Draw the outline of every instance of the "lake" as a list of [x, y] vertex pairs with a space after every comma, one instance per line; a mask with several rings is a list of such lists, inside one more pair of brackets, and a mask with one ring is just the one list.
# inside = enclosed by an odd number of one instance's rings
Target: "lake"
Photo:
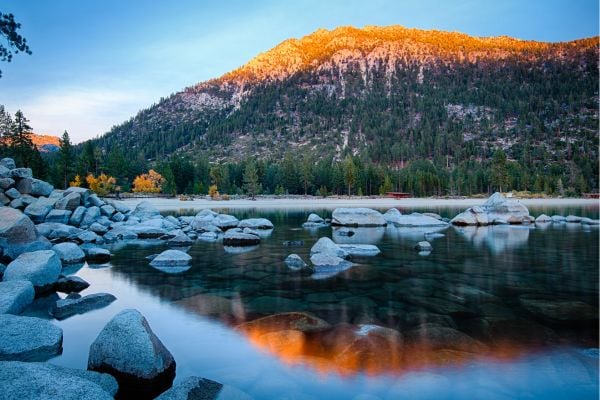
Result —
[[[168, 248], [161, 240], [122, 242], [107, 246], [114, 255], [110, 264], [99, 266], [82, 265], [75, 273], [92, 285], [82, 293], [111, 292], [118, 299], [108, 307], [53, 323], [64, 329], [64, 352], [51, 363], [86, 369], [89, 347], [107, 321], [124, 308], [137, 308], [177, 361], [177, 382], [193, 374], [235, 386], [258, 399], [452, 399], [457, 398], [508, 399], [595, 399], [598, 395], [598, 300], [599, 228], [574, 224], [540, 226], [450, 227], [441, 231], [445, 235], [431, 240], [433, 251], [424, 257], [413, 248], [427, 230], [412, 228], [353, 228], [353, 236], [345, 236], [330, 227], [312, 230], [300, 228], [310, 211], [329, 218], [331, 210], [221, 210], [239, 218], [264, 217], [272, 220], [276, 228], [256, 248], [226, 248], [220, 243], [195, 242], [188, 252], [193, 257], [190, 270], [171, 275], [151, 267], [146, 257]], [[332, 277], [317, 277], [289, 269], [282, 261], [292, 252], [308, 261], [311, 246], [324, 235], [339, 243], [376, 244], [381, 250], [381, 255], [353, 259], [353, 267]], [[329, 326], [325, 330], [305, 331], [274, 328], [279, 313], [308, 312]], [[598, 208], [543, 209], [530, 207], [531, 214], [574, 214], [598, 219]], [[24, 315], [44, 316], [52, 297], [38, 300]], [[414, 210], [436, 212], [445, 217], [455, 216], [461, 209], [443, 208]], [[243, 323], [272, 315], [271, 325]], [[305, 242], [299, 246], [283, 246], [289, 240]], [[195, 215], [182, 209], [174, 215]]]

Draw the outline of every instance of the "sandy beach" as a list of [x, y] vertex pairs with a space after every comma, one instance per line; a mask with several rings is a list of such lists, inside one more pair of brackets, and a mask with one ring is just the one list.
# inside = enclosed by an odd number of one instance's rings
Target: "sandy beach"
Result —
[[[399, 208], [416, 209], [454, 208], [461, 209], [484, 203], [486, 199], [480, 198], [453, 199], [421, 198], [394, 199], [390, 198], [316, 198], [260, 198], [254, 201], [246, 199], [234, 200], [207, 200], [203, 198], [190, 201], [182, 201], [178, 199], [153, 198], [139, 199], [126, 199], [121, 203], [133, 208], [141, 201], [148, 200], [161, 211], [188, 209], [194, 209], [198, 210], [206, 208], [223, 209], [333, 209], [339, 207], [366, 207], [378, 209], [382, 209], [395, 207]], [[568, 207], [572, 206], [585, 207], [600, 207], [600, 200], [596, 199], [570, 198], [540, 198], [536, 199], [516, 199], [529, 207]]]

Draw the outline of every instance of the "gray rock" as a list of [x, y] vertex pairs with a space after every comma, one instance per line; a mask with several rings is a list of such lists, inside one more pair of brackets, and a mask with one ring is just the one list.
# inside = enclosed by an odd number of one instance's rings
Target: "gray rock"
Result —
[[349, 253], [345, 250], [335, 243], [330, 239], [326, 237], [322, 237], [314, 244], [310, 251], [311, 256], [317, 254], [325, 254], [337, 257], [344, 258], [348, 257]]
[[585, 217], [586, 218], [582, 218], [581, 223], [581, 224], [586, 225], [600, 225], [600, 220], [598, 219], [593, 219]]
[[106, 216], [110, 218], [116, 211], [113, 206], [106, 204], [100, 207], [101, 213], [101, 214]]
[[26, 206], [27, 206], [33, 203], [37, 200], [36, 198], [28, 194], [22, 194], [21, 199], [25, 205]]
[[60, 223], [50, 222], [45, 222], [35, 226], [39, 234], [44, 236], [50, 239], [57, 238], [63, 239], [73, 237], [81, 233], [82, 231], [81, 229], [68, 225]]
[[359, 227], [360, 226], [366, 227], [385, 226], [387, 223], [382, 214], [377, 211], [367, 208], [338, 208], [333, 211], [331, 224], [334, 225]]
[[86, 256], [86, 260], [91, 263], [105, 263], [110, 261], [111, 255], [110, 251], [106, 249], [97, 247], [94, 247], [85, 249]]
[[63, 192], [63, 196], [67, 196], [71, 193], [78, 193], [80, 196], [81, 204], [83, 204], [87, 203], [89, 196], [93, 193], [90, 189], [78, 187], [69, 187]]
[[7, 314], [0, 314], [0, 354], [0, 361], [44, 361], [55, 356], [61, 352], [62, 344], [62, 329], [43, 319], [31, 317], [18, 316]]
[[12, 244], [20, 244], [30, 242], [35, 240], [37, 236], [37, 233], [34, 225], [30, 218], [19, 211], [8, 207], [0, 207], [0, 247], [6, 247]]
[[24, 213], [35, 223], [40, 223], [44, 221], [47, 215], [53, 208], [57, 200], [58, 199], [52, 199], [41, 197], [34, 202], [25, 208]]
[[11, 189], [6, 190], [4, 194], [11, 199], [17, 199], [21, 197], [21, 193], [15, 188], [11, 188]]
[[15, 168], [10, 171], [10, 177], [14, 179], [31, 178], [33, 177], [31, 168]]
[[119, 383], [120, 393], [125, 398], [154, 397], [170, 387], [175, 376], [175, 368], [176, 364], [174, 358], [159, 339], [152, 331], [146, 319], [136, 310], [130, 309], [120, 312], [107, 323], [90, 347], [87, 369], [109, 373], [115, 377]]
[[16, 167], [16, 165], [14, 159], [10, 158], [4, 158], [0, 160], [0, 166], [1, 166], [10, 170], [15, 169]]
[[566, 222], [566, 218], [563, 216], [558, 215], [554, 215], [550, 218], [552, 218], [552, 222], [557, 223], [562, 223]]
[[29, 178], [22, 178], [24, 179], [19, 179], [16, 181], [15, 188], [22, 194], [32, 194], [33, 186], [33, 179]]
[[9, 204], [10, 207], [17, 209], [24, 209], [26, 206], [20, 198], [15, 198], [17, 199], [13, 199]]
[[73, 212], [69, 220], [69, 224], [75, 226], [80, 226], [84, 216], [87, 210], [86, 208], [82, 206], [78, 206]]
[[273, 229], [274, 227], [273, 223], [267, 219], [263, 218], [249, 218], [251, 219], [246, 219], [239, 221], [239, 225], [237, 225], [241, 228], [260, 229]]
[[46, 197], [50, 196], [54, 189], [53, 185], [49, 183], [42, 180], [37, 179], [33, 178], [35, 179], [32, 179], [32, 187], [30, 193], [31, 195], [39, 197], [40, 196], [46, 196]]
[[198, 237], [199, 240], [206, 241], [210, 242], [215, 241], [219, 238], [218, 237], [217, 233], [213, 232], [205, 232], [201, 234]]
[[569, 223], [580, 223], [582, 219], [583, 218], [578, 216], [572, 215], [568, 215], [565, 219], [566, 222]]
[[552, 218], [548, 216], [545, 214], [540, 214], [535, 220], [536, 223], [548, 223], [552, 222]]
[[261, 239], [257, 236], [253, 234], [233, 231], [229, 230], [223, 235], [223, 244], [227, 246], [250, 246], [259, 244]]
[[381, 251], [378, 247], [374, 245], [364, 244], [339, 244], [338, 246], [349, 254], [349, 256], [374, 256], [378, 255]]
[[443, 227], [448, 226], [448, 223], [435, 218], [418, 213], [413, 213], [409, 215], [402, 215], [398, 217], [394, 223], [395, 226], [400, 227]]
[[99, 235], [102, 235], [108, 232], [108, 228], [105, 226], [97, 222], [95, 222], [91, 224], [88, 229], [93, 232]]
[[5, 206], [7, 206], [10, 202], [11, 200], [2, 192], [0, 192], [0, 205]]
[[72, 211], [68, 210], [61, 210], [53, 209], [46, 215], [45, 222], [67, 224], [72, 214]]
[[52, 245], [48, 239], [42, 236], [39, 236], [33, 241], [25, 243], [8, 245], [8, 246], [4, 248], [4, 256], [8, 258], [13, 260], [22, 254], [32, 252], [43, 250], [51, 250]]
[[308, 216], [307, 221], [307, 222], [311, 223], [315, 223], [320, 224], [325, 223], [324, 219], [322, 218], [318, 215], [314, 213], [312, 213]]
[[96, 242], [101, 237], [96, 234], [96, 233], [89, 231], [84, 231], [77, 236], [77, 239], [84, 243], [89, 243]]
[[55, 189], [51, 191], [51, 192], [47, 197], [51, 198], [55, 198], [58, 200], [62, 199], [64, 195], [64, 190], [56, 189]]
[[96, 293], [75, 299], [61, 299], [57, 301], [51, 313], [56, 319], [61, 320], [77, 314], [82, 314], [97, 309], [102, 308], [107, 306], [117, 299], [112, 294], [104, 293]]
[[4, 273], [3, 281], [23, 280], [27, 280], [31, 282], [36, 289], [43, 289], [57, 281], [61, 272], [62, 267], [60, 259], [54, 251], [50, 250], [40, 250], [21, 254], [13, 261], [8, 265]]
[[388, 210], [383, 215], [383, 217], [387, 223], [392, 224], [398, 223], [401, 220], [399, 220], [402, 215], [400, 211], [396, 208], [392, 208]]
[[598, 321], [598, 308], [582, 302], [581, 301], [569, 300], [545, 299], [531, 298], [527, 296], [522, 296], [518, 299], [523, 307], [532, 314], [543, 320], [556, 323], [573, 323], [591, 321]]
[[6, 166], [0, 165], [0, 178], [9, 178], [10, 176], [10, 169], [5, 167]]
[[[81, 194], [74, 192], [72, 192], [67, 194], [63, 197], [58, 200], [55, 205], [55, 209], [64, 210], [69, 210], [74, 211], [80, 206], [81, 202]], [[83, 216], [84, 211], [83, 211], [81, 213], [81, 219]], [[82, 207], [80, 207], [84, 210], [86, 209]]]
[[15, 181], [11, 178], [0, 178], [0, 189], [5, 190], [6, 190], [14, 186], [15, 185]]
[[493, 224], [495, 220], [504, 221], [511, 224], [517, 224], [530, 223], [533, 219], [529, 214], [527, 207], [516, 200], [507, 199], [500, 193], [496, 192], [481, 206], [472, 207], [454, 217], [450, 222], [455, 225], [486, 225]]
[[94, 206], [87, 208], [79, 226], [83, 228], [87, 228], [95, 222], [100, 218], [100, 211], [99, 207], [95, 206]]
[[0, 314], [20, 314], [28, 305], [32, 303], [35, 296], [34, 288], [30, 281], [24, 280], [13, 280], [15, 281], [0, 282]]
[[184, 234], [181, 234], [167, 241], [168, 246], [180, 247], [191, 246], [193, 242], [188, 236]]
[[418, 243], [417, 244], [415, 247], [416, 250], [424, 252], [431, 252], [433, 249], [432, 245], [428, 242], [426, 241], [422, 241]]
[[116, 222], [120, 222], [124, 221], [126, 217], [123, 213], [120, 212], [116, 212], [111, 216], [111, 220]]
[[155, 267], [186, 266], [190, 263], [192, 257], [188, 254], [179, 250], [165, 250], [153, 259], [149, 264]]
[[85, 261], [85, 254], [81, 248], [74, 243], [68, 242], [63, 242], [65, 243], [60, 243], [53, 246], [52, 249], [57, 253], [61, 260], [63, 264], [79, 263]]
[[77, 276], [68, 276], [59, 279], [54, 286], [54, 290], [64, 293], [68, 293], [79, 292], [89, 287], [91, 285], [81, 278]]
[[251, 400], [254, 399], [244, 392], [234, 387], [228, 385], [224, 385], [208, 379], [193, 376], [187, 378], [159, 396], [155, 400], [191, 400], [195, 399], [202, 400]]
[[86, 205], [92, 206], [99, 207], [99, 208], [106, 204], [103, 200], [99, 198], [97, 194], [93, 193], [88, 198], [86, 202]]
[[136, 206], [134, 210], [131, 214], [132, 216], [137, 217], [141, 219], [146, 218], [150, 218], [160, 216], [160, 213], [158, 209], [148, 201], [142, 201]]
[[41, 399], [48, 400], [78, 400], [82, 399], [105, 400], [113, 399], [118, 389], [118, 384], [112, 376], [95, 372], [68, 368], [48, 363], [9, 361], [2, 361], [0, 365], [0, 392], [5, 400]]
[[289, 254], [284, 261], [285, 264], [292, 269], [297, 270], [303, 269], [303, 268], [307, 267], [307, 265], [301, 257], [297, 254]]
[[212, 226], [213, 225], [223, 230], [233, 228], [238, 226], [239, 224], [239, 220], [235, 217], [230, 215], [224, 214], [220, 214], [216, 216], [212, 222]]

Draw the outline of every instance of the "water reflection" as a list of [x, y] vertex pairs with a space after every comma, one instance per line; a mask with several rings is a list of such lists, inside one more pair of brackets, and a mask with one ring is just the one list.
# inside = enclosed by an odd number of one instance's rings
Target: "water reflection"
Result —
[[491, 226], [477, 226], [453, 227], [458, 233], [472, 243], [476, 247], [487, 246], [493, 253], [497, 254], [526, 245], [529, 238], [530, 231], [532, 227], [526, 226], [502, 225], [493, 225]]
[[[270, 236], [251, 248], [226, 248], [219, 243], [195, 242], [190, 251], [193, 267], [177, 275], [169, 275], [151, 268], [143, 257], [167, 249], [165, 244], [114, 246], [113, 268], [107, 272], [131, 281], [135, 286], [186, 312], [217, 320], [243, 333], [251, 343], [287, 364], [308, 366], [313, 370], [347, 376], [365, 372], [371, 374], [398, 374], [433, 366], [464, 365], [475, 360], [498, 360], [513, 359], [540, 349], [553, 349], [561, 346], [596, 347], [598, 343], [597, 323], [598, 265], [598, 230], [536, 229], [529, 227], [500, 226], [439, 229], [399, 228], [353, 228], [323, 229], [315, 236], [309, 231], [297, 229], [306, 218], [306, 212], [271, 216], [260, 212], [251, 216], [268, 216], [277, 226]], [[378, 245], [383, 254], [373, 258], [362, 258], [351, 269], [322, 280], [288, 269], [282, 261], [292, 252], [308, 261], [310, 249], [318, 238], [329, 234], [339, 243]], [[308, 329], [302, 325], [278, 322], [277, 329], [252, 322], [268, 316], [285, 322], [288, 313], [302, 313], [325, 323], [318, 329]], [[411, 246], [401, 246], [398, 242], [423, 240], [425, 232], [442, 231], [446, 235], [435, 240], [433, 251], [426, 257], [420, 257]], [[562, 322], [548, 317], [552, 312], [568, 316]], [[303, 245], [291, 247], [281, 245], [287, 241], [302, 241]], [[532, 308], [529, 297], [538, 301]]]
[[441, 233], [448, 229], [448, 226], [440, 227], [397, 227], [390, 225], [386, 227], [386, 234], [390, 237], [395, 238], [401, 240], [407, 240], [420, 241], [426, 239], [427, 234]]

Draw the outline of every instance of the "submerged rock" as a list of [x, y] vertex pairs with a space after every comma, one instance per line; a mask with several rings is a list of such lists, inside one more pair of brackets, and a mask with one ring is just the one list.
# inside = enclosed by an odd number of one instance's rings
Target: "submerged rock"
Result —
[[187, 378], [159, 396], [156, 400], [218, 400], [252, 400], [253, 398], [240, 390], [231, 386], [222, 384], [208, 379], [193, 376]]
[[418, 243], [417, 244], [415, 247], [416, 250], [424, 252], [431, 252], [433, 249], [431, 244], [427, 241], [422, 241]]
[[[182, 267], [186, 267], [185, 270], [189, 269], [188, 267], [192, 257], [188, 254], [182, 251], [178, 250], [166, 250], [161, 253], [157, 256], [153, 258], [150, 264], [152, 266], [166, 272], [172, 268]], [[183, 271], [174, 269], [172, 272], [181, 272]]]
[[182, 247], [191, 246], [193, 242], [192, 239], [185, 234], [180, 234], [171, 239], [168, 240], [167, 243], [169, 246], [178, 247]]
[[130, 309], [120, 312], [107, 323], [90, 347], [88, 362], [88, 369], [96, 371], [109, 373], [115, 377], [119, 383], [119, 395], [125, 398], [150, 397], [155, 396], [170, 387], [175, 376], [175, 360], [169, 351], [152, 331], [146, 319], [136, 310]]
[[34, 287], [30, 281], [24, 280], [13, 280], [15, 281], [4, 282], [0, 282], [0, 314], [20, 314], [27, 306], [33, 302], [35, 295]]
[[377, 246], [368, 244], [339, 244], [338, 246], [343, 250], [347, 252], [349, 256], [374, 256], [378, 255], [381, 251]]
[[68, 368], [48, 363], [11, 361], [0, 362], [0, 392], [5, 400], [39, 399], [50, 400], [79, 400], [83, 399], [106, 400], [113, 399], [118, 389], [118, 384], [112, 376], [95, 372]]
[[360, 227], [358, 226], [366, 227], [385, 226], [387, 223], [382, 214], [377, 211], [367, 208], [338, 208], [333, 211], [331, 224], [334, 225], [349, 226]]
[[89, 287], [91, 285], [81, 278], [77, 276], [68, 276], [59, 279], [54, 285], [54, 289], [59, 292], [68, 293], [79, 292]]
[[297, 270], [303, 269], [303, 268], [307, 267], [307, 265], [304, 261], [299, 255], [295, 254], [289, 254], [284, 261], [285, 264], [292, 269]]
[[74, 299], [61, 299], [57, 301], [51, 313], [56, 319], [61, 320], [77, 314], [82, 314], [89, 311], [105, 307], [115, 301], [116, 297], [111, 294], [103, 293], [97, 293]]
[[322, 253], [318, 253], [311, 256], [310, 260], [314, 267], [316, 278], [325, 278], [346, 270], [352, 267], [352, 263], [348, 261], [334, 255]]
[[60, 328], [45, 320], [38, 318], [12, 315], [8, 314], [0, 314], [0, 361], [44, 361], [55, 356], [61, 352], [63, 335]]
[[395, 219], [394, 225], [398, 227], [443, 227], [448, 226], [448, 223], [438, 219], [423, 214], [417, 213], [413, 213], [408, 215], [402, 215]]
[[550, 322], [561, 323], [591, 322], [598, 321], [598, 309], [584, 302], [572, 300], [544, 299], [533, 298], [526, 296], [521, 296], [519, 300], [522, 306], [533, 315], [539, 318]]
[[548, 216], [545, 214], [540, 214], [535, 220], [536, 223], [548, 223], [552, 222], [552, 218]]

